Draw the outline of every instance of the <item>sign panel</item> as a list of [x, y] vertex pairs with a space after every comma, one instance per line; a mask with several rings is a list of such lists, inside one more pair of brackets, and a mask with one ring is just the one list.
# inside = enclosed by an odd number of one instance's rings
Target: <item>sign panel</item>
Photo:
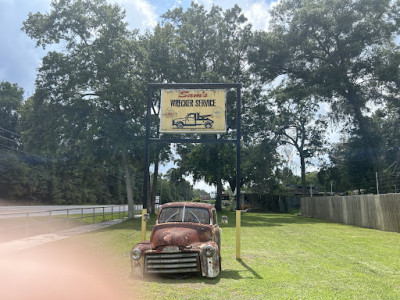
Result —
[[200, 133], [205, 134], [226, 133], [226, 90], [202, 90], [200, 89], [174, 90], [165, 89], [161, 91], [161, 108], [160, 133]]

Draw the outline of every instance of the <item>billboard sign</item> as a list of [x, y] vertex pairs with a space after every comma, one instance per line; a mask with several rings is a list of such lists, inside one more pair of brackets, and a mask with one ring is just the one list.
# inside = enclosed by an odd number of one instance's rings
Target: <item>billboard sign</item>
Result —
[[161, 92], [161, 108], [160, 133], [198, 133], [205, 134], [226, 133], [226, 90], [220, 89], [205, 90], [199, 89], [180, 89], [178, 90], [164, 89]]

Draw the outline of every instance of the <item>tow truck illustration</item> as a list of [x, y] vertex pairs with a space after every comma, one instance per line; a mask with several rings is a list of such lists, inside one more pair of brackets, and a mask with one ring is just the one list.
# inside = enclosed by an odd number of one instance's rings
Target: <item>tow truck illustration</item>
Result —
[[214, 122], [213, 120], [209, 118], [210, 116], [211, 118], [212, 114], [206, 115], [200, 115], [200, 113], [189, 113], [183, 118], [177, 118], [172, 120], [172, 125], [179, 129], [182, 129], [188, 126], [188, 127], [192, 127], [203, 126], [206, 128], [212, 128]]

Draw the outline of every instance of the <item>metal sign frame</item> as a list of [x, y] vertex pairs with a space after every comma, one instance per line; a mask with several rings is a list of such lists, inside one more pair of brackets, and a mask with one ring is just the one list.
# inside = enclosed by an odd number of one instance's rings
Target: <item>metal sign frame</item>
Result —
[[[236, 145], [236, 209], [240, 211], [240, 201], [241, 161], [240, 151], [241, 129], [240, 125], [241, 117], [241, 84], [237, 83], [232, 84], [218, 83], [201, 84], [185, 83], [170, 84], [148, 83], [147, 94], [146, 132], [145, 155], [144, 177], [143, 192], [143, 209], [147, 209], [148, 190], [149, 178], [149, 152], [150, 144], [155, 143], [235, 143]], [[236, 139], [204, 139], [182, 138], [150, 138], [151, 114], [151, 110], [152, 102], [151, 97], [153, 89], [211, 89], [236, 89]]]

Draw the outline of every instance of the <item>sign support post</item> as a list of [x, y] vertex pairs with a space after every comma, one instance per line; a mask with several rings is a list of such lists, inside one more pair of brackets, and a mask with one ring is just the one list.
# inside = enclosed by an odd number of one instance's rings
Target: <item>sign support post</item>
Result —
[[236, 150], [236, 207], [236, 259], [238, 260], [240, 259], [241, 233], [241, 202], [241, 187], [240, 183], [241, 179], [241, 147], [240, 143], [241, 139], [241, 127], [240, 123], [241, 111], [241, 89], [239, 86], [237, 92], [236, 119], [240, 121], [237, 123], [237, 127]]

